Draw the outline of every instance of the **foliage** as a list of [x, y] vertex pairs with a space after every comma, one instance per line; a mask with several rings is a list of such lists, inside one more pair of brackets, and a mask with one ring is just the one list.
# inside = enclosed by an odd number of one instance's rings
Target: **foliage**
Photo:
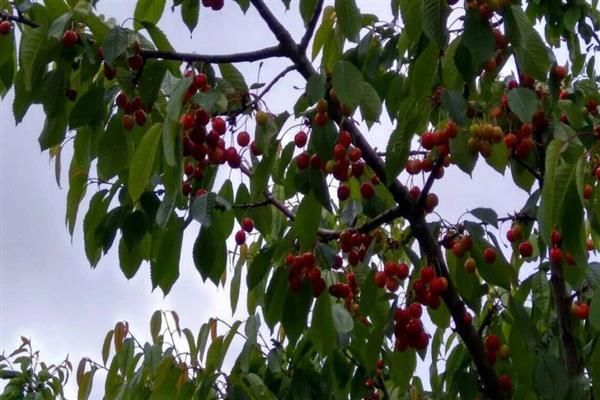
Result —
[[[13, 113], [20, 124], [32, 104], [41, 104], [47, 117], [38, 144], [59, 162], [64, 146], [74, 146], [69, 169], [66, 222], [71, 233], [82, 219], [87, 259], [93, 267], [114, 245], [125, 278], [132, 279], [143, 264], [149, 264], [153, 286], [168, 294], [178, 278], [183, 236], [194, 230], [193, 261], [203, 280], [229, 287], [232, 310], [236, 310], [243, 280], [246, 284], [248, 320], [231, 325], [221, 336], [213, 319], [196, 334], [180, 328], [176, 314], [156, 313], [151, 320], [152, 343], [141, 345], [121, 322], [107, 335], [101, 364], [84, 359], [77, 374], [81, 398], [87, 398], [96, 370], [106, 369], [105, 398], [418, 398], [553, 398], [600, 398], [600, 268], [589, 256], [600, 246], [600, 153], [599, 82], [595, 53], [600, 48], [598, 2], [483, 0], [391, 0], [392, 22], [360, 11], [356, 0], [338, 0], [323, 9], [323, 0], [282, 1], [288, 9], [297, 3], [307, 32], [297, 44], [262, 0], [235, 0], [244, 14], [253, 5], [279, 42], [278, 46], [235, 54], [210, 55], [178, 53], [157, 25], [168, 2], [138, 0], [131, 29], [98, 15], [88, 0], [0, 1], [3, 21], [0, 25], [0, 95], [14, 89]], [[434, 212], [439, 200], [432, 190], [447, 168], [458, 168], [468, 175], [485, 164], [504, 176], [509, 168], [515, 187], [531, 195], [522, 209], [503, 217], [483, 205], [451, 223]], [[263, 98], [282, 76], [295, 70], [308, 82], [293, 109], [273, 115]], [[269, 83], [247, 81], [234, 64], [285, 56], [293, 63]], [[189, 31], [197, 28], [198, 13], [222, 8], [223, 0], [174, 0]], [[387, 118], [394, 124], [384, 153], [376, 152], [358, 125], [371, 129]], [[231, 371], [223, 371], [223, 361], [236, 334], [244, 339]], [[431, 359], [428, 394], [415, 371], [417, 357]], [[10, 384], [20, 390], [32, 379], [26, 363]], [[79, 208], [89, 188], [96, 188], [83, 219]], [[567, 66], [558, 63], [556, 54], [564, 43], [569, 56]], [[189, 350], [178, 351], [174, 337], [184, 336]], [[504, 249], [498, 236], [506, 234], [510, 249]], [[284, 133], [298, 129], [292, 143]], [[269, 332], [271, 344], [257, 340]], [[245, 125], [256, 126], [253, 134], [244, 131]], [[108, 363], [111, 342], [116, 354]], [[161, 328], [170, 318], [176, 326]]]

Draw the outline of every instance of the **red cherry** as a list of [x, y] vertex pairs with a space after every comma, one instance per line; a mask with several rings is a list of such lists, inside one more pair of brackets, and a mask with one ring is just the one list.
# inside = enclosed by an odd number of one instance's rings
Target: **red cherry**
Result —
[[300, 148], [305, 146], [307, 142], [307, 135], [304, 131], [300, 131], [295, 135], [294, 139], [295, 145]]
[[339, 137], [339, 143], [343, 145], [343, 146], [347, 148], [348, 147], [352, 144], [352, 135], [347, 131], [341, 131]]
[[505, 374], [503, 374], [499, 376], [498, 381], [500, 385], [505, 392], [509, 392], [512, 391], [512, 386], [513, 388], [511, 377]]
[[241, 164], [241, 158], [237, 151], [234, 147], [230, 147], [226, 149], [225, 154], [225, 158], [229, 165], [233, 168], [238, 168]]
[[244, 131], [243, 131], [239, 133], [237, 137], [237, 142], [239, 146], [244, 147], [248, 146], [248, 145], [250, 142], [250, 136], [248, 132]]
[[487, 351], [492, 352], [496, 352], [500, 349], [501, 345], [501, 341], [499, 337], [493, 334], [486, 336], [484, 344]]
[[322, 113], [318, 112], [315, 117], [314, 122], [317, 126], [321, 127], [325, 126], [328, 122], [328, 116], [327, 112]]
[[75, 31], [71, 30], [66, 30], [63, 34], [61, 42], [64, 47], [67, 48], [73, 47], [78, 41], [79, 39], [78, 35]]
[[131, 69], [137, 71], [141, 69], [143, 65], [144, 61], [141, 55], [137, 54], [135, 54], [127, 59], [128, 64]]
[[349, 198], [349, 197], [351, 193], [350, 189], [347, 185], [343, 184], [338, 187], [337, 192], [338, 199], [341, 201], [344, 201]]
[[600, 166], [596, 168], [594, 172], [595, 175], [598, 180], [600, 180]]
[[309, 155], [305, 152], [303, 152], [296, 157], [296, 162], [297, 168], [301, 170], [307, 168], [309, 164], [310, 160]]
[[433, 132], [424, 132], [421, 138], [421, 144], [425, 149], [430, 150], [434, 148], [438, 143], [438, 135]]
[[551, 72], [558, 80], [562, 80], [567, 76], [568, 72], [567, 67], [558, 65], [553, 67]]
[[69, 88], [68, 88], [65, 93], [66, 96], [68, 100], [73, 102], [74, 101], [77, 99], [77, 92], [75, 89]]
[[191, 129], [194, 125], [194, 117], [190, 114], [185, 114], [180, 118], [180, 122], [184, 130], [186, 130]]
[[585, 184], [584, 186], [583, 195], [584, 199], [590, 199], [593, 193], [593, 186], [589, 184]]
[[212, 129], [218, 133], [219, 135], [223, 135], [226, 131], [226, 125], [225, 120], [219, 117], [216, 117], [212, 119], [211, 123]]
[[194, 168], [193, 173], [193, 175], [195, 179], [200, 180], [203, 178], [204, 174], [204, 170], [201, 164], [200, 163]]
[[423, 282], [426, 283], [430, 283], [435, 277], [435, 271], [432, 266], [426, 266], [422, 268], [420, 272], [420, 276]]
[[329, 287], [329, 291], [332, 296], [338, 298], [347, 298], [352, 295], [352, 291], [350, 285], [349, 285], [345, 283], [335, 283]]
[[409, 335], [416, 335], [423, 331], [423, 325], [420, 319], [414, 318], [412, 319], [411, 319], [407, 325], [406, 330]]
[[420, 318], [422, 315], [422, 306], [420, 303], [414, 302], [413, 304], [412, 302], [408, 308], [408, 310], [411, 316], [415, 318]]
[[130, 131], [132, 130], [134, 126], [134, 121], [135, 123], [133, 116], [128, 114], [124, 114], [122, 120], [122, 125], [125, 130]]
[[425, 210], [429, 213], [431, 213], [439, 203], [439, 199], [435, 193], [428, 193], [425, 199]]
[[356, 147], [350, 151], [348, 158], [349, 156], [350, 161], [355, 162], [357, 162], [362, 156], [362, 152], [360, 148]]
[[386, 280], [386, 288], [391, 292], [396, 292], [399, 288], [400, 284], [398, 280], [392, 277], [387, 277]]
[[317, 169], [321, 169], [322, 165], [321, 161], [318, 155], [318, 154], [314, 153], [310, 158], [310, 164], [313, 168]]
[[497, 352], [487, 351], [485, 352], [485, 356], [488, 362], [492, 365], [494, 365], [496, 362], [497, 356]]
[[515, 80], [510, 80], [508, 84], [508, 89], [510, 90], [515, 89], [519, 87], [519, 83]]
[[434, 294], [438, 294], [438, 295], [443, 293], [447, 290], [448, 286], [448, 282], [446, 278], [444, 277], [436, 277], [431, 281], [430, 285], [430, 289]]
[[194, 166], [193, 164], [188, 162], [188, 163], [185, 164], [184, 169], [184, 173], [189, 176], [190, 175], [192, 175], [194, 171]]
[[191, 193], [192, 189], [191, 185], [188, 181], [182, 183], [182, 193], [186, 196], [187, 196]]
[[194, 84], [201, 88], [205, 88], [208, 82], [207, 81], [207, 76], [201, 72], [194, 77]]
[[467, 312], [466, 311], [463, 315], [463, 321], [467, 326], [471, 326], [473, 318], [471, 314]]
[[514, 242], [520, 240], [522, 236], [522, 229], [520, 225], [514, 225], [511, 229], [507, 231], [507, 238], [510, 242]]
[[366, 199], [369, 199], [373, 197], [375, 193], [373, 186], [370, 182], [363, 182], [360, 187], [360, 191], [362, 196]]
[[134, 112], [134, 115], [135, 121], [138, 126], [142, 126], [145, 124], [146, 120], [146, 115], [144, 111], [140, 109]]
[[105, 62], [103, 64], [104, 68], [103, 69], [103, 73], [106, 79], [110, 81], [111, 80], [115, 78], [116, 74], [116, 70]]
[[576, 318], [584, 320], [588, 318], [589, 316], [589, 305], [586, 303], [583, 303], [579, 304], [573, 304], [571, 310], [571, 312]]
[[11, 32], [12, 28], [12, 24], [10, 21], [6, 20], [5, 20], [1, 22], [0, 23], [0, 35], [5, 36], [3, 35], [7, 35]]
[[496, 257], [496, 250], [492, 248], [488, 247], [489, 248], [484, 249], [483, 254], [484, 261], [488, 263], [492, 263], [495, 261]]
[[346, 154], [347, 147], [346, 147], [340, 143], [339, 143], [334, 146], [334, 152], [333, 156], [334, 160], [342, 160], [345, 158]]
[[374, 276], [374, 281], [377, 287], [382, 288], [386, 285], [387, 277], [387, 275], [382, 271], [377, 271]]
[[211, 4], [210, 6], [214, 11], [218, 11], [222, 9], [224, 5], [224, 0], [211, 0]]
[[512, 133], [509, 133], [504, 136], [503, 141], [508, 148], [513, 148], [517, 145], [518, 141], [518, 139], [516, 135]]
[[251, 218], [245, 217], [247, 218], [243, 218], [241, 226], [242, 226], [243, 230], [249, 233], [253, 231], [254, 227], [254, 222]]
[[526, 258], [530, 257], [532, 255], [533, 251], [533, 247], [531, 242], [530, 241], [526, 241], [522, 243], [518, 247], [521, 257]]
[[246, 240], [246, 233], [243, 231], [245, 230], [240, 230], [236, 232], [235, 237], [236, 244], [240, 246], [244, 244]]
[[453, 121], [449, 121], [446, 126], [445, 131], [445, 136], [449, 138], [456, 138], [456, 137], [458, 134], [458, 126]]
[[409, 268], [407, 264], [405, 263], [401, 263], [397, 265], [396, 272], [396, 276], [401, 280], [403, 280], [407, 278], [409, 274]]
[[553, 229], [552, 233], [551, 234], [551, 244], [554, 246], [560, 246], [562, 241], [562, 237], [560, 233], [557, 229]]
[[365, 164], [362, 162], [357, 162], [353, 163], [351, 168], [352, 176], [359, 178], [364, 172]]

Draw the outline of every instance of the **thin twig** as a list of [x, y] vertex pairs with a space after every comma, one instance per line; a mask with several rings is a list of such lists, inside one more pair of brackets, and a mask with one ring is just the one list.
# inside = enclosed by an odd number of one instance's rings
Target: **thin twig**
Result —
[[314, 32], [320, 15], [323, 7], [324, 0], [318, 0], [318, 1], [315, 7], [314, 12], [307, 26], [305, 33], [302, 38], [299, 45], [300, 51], [305, 52], [311, 39]]

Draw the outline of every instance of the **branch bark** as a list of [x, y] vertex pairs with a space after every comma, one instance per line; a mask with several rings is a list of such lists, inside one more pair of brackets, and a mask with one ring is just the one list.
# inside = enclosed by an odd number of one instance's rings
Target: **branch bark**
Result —
[[[466, 311], [464, 303], [460, 298], [453, 284], [437, 241], [428, 227], [425, 218], [425, 212], [410, 195], [407, 189], [397, 180], [393, 178], [388, 179], [383, 161], [351, 119], [343, 118], [338, 107], [330, 101], [330, 116], [344, 129], [350, 132], [353, 136], [355, 145], [362, 150], [363, 159], [375, 173], [381, 181], [386, 183], [388, 188], [398, 205], [400, 214], [409, 221], [412, 231], [420, 246], [422, 252], [436, 268], [438, 275], [446, 277], [449, 283], [448, 288], [442, 297], [453, 318], [458, 333], [469, 351], [476, 366], [483, 384], [483, 388], [487, 396], [492, 399], [503, 400], [508, 398], [500, 386], [495, 372], [485, 356], [483, 345], [472, 326], [465, 323], [463, 317]], [[297, 66], [300, 73], [307, 79], [316, 72], [309, 60], [294, 41], [287, 30], [281, 25], [268, 8], [263, 0], [250, 0], [261, 16], [279, 41], [287, 55]]]
[[307, 26], [306, 31], [302, 38], [300, 42], [300, 51], [305, 52], [312, 37], [314, 32], [322, 10], [324, 0], [318, 0], [312, 17]]
[[158, 59], [179, 61], [186, 62], [223, 63], [228, 63], [251, 62], [270, 58], [281, 57], [285, 57], [282, 47], [278, 45], [253, 51], [219, 55], [187, 53], [182, 53], [159, 51], [143, 50], [140, 54], [146, 59]]

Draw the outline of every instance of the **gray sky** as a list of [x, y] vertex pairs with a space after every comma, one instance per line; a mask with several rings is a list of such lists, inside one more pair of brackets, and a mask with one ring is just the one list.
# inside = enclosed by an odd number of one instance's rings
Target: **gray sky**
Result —
[[[79, 220], [72, 242], [64, 223], [68, 163], [63, 159], [62, 190], [55, 185], [53, 167], [48, 161], [48, 153], [40, 154], [37, 139], [43, 124], [43, 115], [40, 107], [32, 108], [23, 123], [15, 128], [12, 113], [12, 92], [0, 103], [0, 349], [10, 351], [18, 346], [20, 334], [32, 338], [34, 346], [41, 350], [42, 359], [50, 362], [61, 361], [67, 353], [75, 363], [84, 355], [100, 360], [100, 351], [105, 334], [119, 320], [128, 320], [132, 331], [138, 338], [147, 339], [150, 316], [155, 309], [174, 309], [180, 314], [182, 324], [197, 332], [201, 324], [214, 315], [231, 321], [228, 292], [209, 283], [204, 285], [194, 267], [191, 257], [191, 249], [198, 226], [188, 229], [182, 253], [181, 276], [166, 299], [158, 289], [152, 293], [148, 266], [142, 267], [134, 279], [127, 281], [119, 270], [115, 246], [95, 270], [91, 270], [84, 254], [81, 224]], [[167, 34], [177, 51], [207, 53], [227, 53], [250, 50], [275, 44], [275, 39], [252, 8], [245, 17], [234, 2], [228, 1], [220, 13], [202, 8], [199, 24], [192, 38], [180, 19], [179, 12], [166, 11], [159, 25]], [[467, 209], [482, 206], [493, 207], [502, 215], [520, 208], [528, 196], [511, 182], [509, 171], [506, 179], [487, 166], [478, 165], [471, 181], [455, 167], [448, 169], [443, 180], [436, 183], [433, 190], [441, 199], [437, 211], [452, 222]], [[304, 85], [298, 74], [290, 74], [270, 92], [266, 99], [272, 111], [278, 112], [291, 109], [300, 92], [291, 87]], [[268, 1], [272, 9], [297, 39], [301, 38], [303, 27], [294, 0], [291, 11], [285, 13], [280, 1]], [[134, 1], [102, 1], [98, 3], [102, 12], [121, 21], [133, 15]], [[382, 19], [391, 19], [388, 0], [357, 1], [362, 11], [376, 14]], [[374, 125], [367, 135], [382, 149], [390, 130], [388, 123]], [[286, 59], [266, 61], [261, 74], [263, 83], [287, 66]], [[238, 64], [249, 84], [254, 82], [259, 64]], [[245, 303], [240, 300], [236, 317], [245, 318]], [[77, 397], [72, 381], [67, 394], [69, 398]], [[421, 377], [428, 375], [428, 368], [421, 363], [419, 369]], [[86, 214], [85, 199], [79, 217]]]

